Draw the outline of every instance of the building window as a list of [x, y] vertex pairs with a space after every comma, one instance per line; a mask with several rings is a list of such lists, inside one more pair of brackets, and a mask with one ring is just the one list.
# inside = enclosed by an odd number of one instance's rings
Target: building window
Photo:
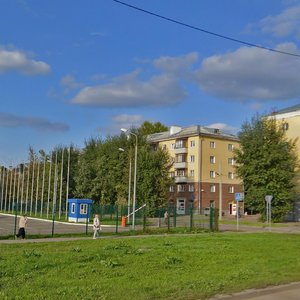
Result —
[[183, 169], [178, 169], [176, 172], [176, 176], [185, 176], [185, 170]]
[[285, 131], [289, 129], [289, 124], [285, 122], [285, 124], [284, 122], [282, 126], [283, 130], [285, 130]]
[[228, 189], [229, 194], [230, 193], [234, 193], [234, 186], [229, 186]]
[[174, 192], [175, 190], [173, 185], [172, 184], [169, 188], [169, 192]]
[[234, 165], [234, 159], [232, 158], [228, 158], [228, 164], [230, 165]]
[[171, 149], [174, 150], [175, 148], [175, 144], [173, 142], [171, 145]]
[[185, 185], [181, 184], [177, 185], [177, 191], [180, 192], [184, 192], [185, 190]]
[[72, 203], [71, 208], [71, 213], [74, 214], [75, 214], [75, 203]]
[[210, 162], [211, 164], [215, 164], [216, 161], [215, 156], [210, 156]]
[[162, 146], [162, 150], [166, 150], [167, 148], [166, 144], [165, 144]]
[[234, 173], [232, 172], [228, 172], [228, 179], [234, 179]]
[[194, 177], [194, 170], [190, 170], [190, 177]]
[[173, 171], [169, 173], [170, 178], [174, 178], [175, 176], [175, 171], [174, 173]]
[[216, 148], [216, 143], [214, 141], [210, 141], [210, 148], [212, 149]]
[[80, 204], [80, 214], [87, 214], [87, 206], [89, 205], [85, 204]]
[[195, 147], [195, 140], [191, 140], [190, 143], [190, 147]]
[[216, 176], [216, 172], [214, 171], [210, 171], [210, 178], [215, 178]]
[[192, 155], [190, 157], [190, 162], [195, 162], [195, 157], [196, 156]]
[[194, 185], [190, 184], [189, 187], [189, 192], [194, 192]]
[[214, 185], [210, 185], [210, 192], [214, 193], [215, 191], [216, 193], [216, 186]]
[[228, 144], [228, 150], [232, 152], [234, 149], [234, 145], [232, 144]]
[[182, 154], [178, 154], [177, 156], [176, 154], [176, 162], [179, 163], [186, 162], [186, 155]]
[[185, 147], [184, 142], [183, 140], [178, 140], [177, 142], [176, 140], [175, 147], [177, 149], [184, 148]]
[[176, 162], [179, 163], [186, 162], [186, 155], [182, 154], [178, 154], [177, 156], [176, 154]]

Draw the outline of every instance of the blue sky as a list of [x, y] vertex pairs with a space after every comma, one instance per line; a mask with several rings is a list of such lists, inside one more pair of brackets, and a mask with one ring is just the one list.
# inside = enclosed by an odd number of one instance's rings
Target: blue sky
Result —
[[[300, 103], [300, 58], [266, 51], [212, 36], [129, 8], [110, 0], [53, 0], [49, 1], [31, 0], [0, 0], [0, 163], [9, 164], [19, 162], [27, 158], [29, 144], [36, 150], [43, 149], [48, 152], [57, 145], [68, 145], [72, 143], [82, 148], [85, 140], [93, 137], [119, 134], [121, 127], [139, 126], [143, 121], [160, 122], [168, 126], [172, 125], [187, 126], [193, 125], [214, 126], [235, 133], [240, 129], [242, 123], [251, 118], [256, 112], [265, 113]], [[196, 27], [244, 41], [288, 52], [299, 54], [300, 26], [300, 1], [290, 0], [124, 0], [124, 2]]]

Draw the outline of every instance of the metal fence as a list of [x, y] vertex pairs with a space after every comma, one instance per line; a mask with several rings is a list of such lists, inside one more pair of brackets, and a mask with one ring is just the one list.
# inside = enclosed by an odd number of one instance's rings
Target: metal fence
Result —
[[[199, 230], [218, 231], [218, 213], [217, 209], [211, 208], [208, 214], [201, 213], [196, 209], [190, 208], [184, 213], [178, 213], [177, 208], [167, 207], [163, 207], [149, 210], [146, 206], [139, 207], [135, 214], [135, 221], [133, 225], [133, 218], [132, 209], [126, 206], [110, 205], [92, 205], [90, 208], [90, 217], [87, 216], [85, 222], [79, 223], [68, 222], [65, 215], [57, 213], [54, 206], [50, 208], [44, 207], [38, 207], [31, 212], [33, 213], [27, 213], [28, 219], [28, 225], [26, 229], [26, 234], [31, 237], [38, 236], [43, 236], [47, 237], [51, 236], [80, 234], [85, 235], [92, 235], [92, 227], [93, 217], [96, 213], [100, 216], [101, 226], [102, 230], [100, 234], [116, 234], [128, 231], [159, 231], [171, 231], [184, 228], [186, 230]], [[14, 236], [18, 230], [18, 224], [20, 216], [27, 210], [19, 205], [14, 210], [6, 211], [0, 211], [0, 236], [5, 237]]]

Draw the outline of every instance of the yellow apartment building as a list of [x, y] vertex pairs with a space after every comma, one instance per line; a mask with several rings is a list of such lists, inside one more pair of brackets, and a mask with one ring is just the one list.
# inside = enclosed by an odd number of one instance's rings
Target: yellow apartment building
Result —
[[[219, 208], [223, 215], [236, 215], [236, 208], [235, 193], [240, 193], [242, 189], [241, 181], [236, 177], [234, 163], [234, 155], [233, 150], [240, 145], [238, 138], [234, 135], [227, 134], [218, 129], [203, 127], [198, 125], [187, 127], [171, 126], [167, 132], [162, 132], [153, 134], [148, 137], [150, 143], [155, 147], [160, 147], [168, 152], [172, 158], [173, 163], [170, 169], [170, 175], [174, 180], [174, 185], [170, 186], [168, 202], [170, 206], [176, 207], [177, 213], [182, 214], [187, 213], [191, 206], [202, 212], [211, 206]], [[240, 201], [240, 212], [243, 213], [243, 203]]]
[[[292, 140], [296, 140], [296, 142], [298, 158], [300, 158], [300, 104], [294, 106], [283, 109], [272, 113], [271, 116], [275, 118], [280, 124], [282, 126], [286, 133], [287, 138]], [[296, 178], [298, 183], [296, 187], [297, 193], [300, 197], [300, 178]]]
[[[300, 159], [300, 104], [294, 106], [283, 109], [272, 113], [270, 117], [274, 117], [277, 121], [281, 123], [281, 125], [285, 131], [286, 132], [286, 136], [287, 138], [292, 140], [296, 140], [298, 159]], [[295, 181], [297, 181], [296, 190], [298, 197], [298, 203], [296, 204], [295, 211], [296, 217], [294, 218], [300, 221], [300, 205], [299, 201], [300, 197], [300, 180], [299, 173]]]

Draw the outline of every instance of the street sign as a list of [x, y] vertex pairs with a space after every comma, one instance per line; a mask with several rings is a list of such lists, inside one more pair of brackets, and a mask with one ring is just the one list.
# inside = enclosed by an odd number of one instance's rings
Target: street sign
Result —
[[265, 196], [265, 200], [267, 203], [271, 203], [271, 202], [273, 198], [273, 196], [271, 195], [267, 195]]
[[235, 193], [235, 200], [238, 201], [243, 201], [244, 199], [244, 193]]

